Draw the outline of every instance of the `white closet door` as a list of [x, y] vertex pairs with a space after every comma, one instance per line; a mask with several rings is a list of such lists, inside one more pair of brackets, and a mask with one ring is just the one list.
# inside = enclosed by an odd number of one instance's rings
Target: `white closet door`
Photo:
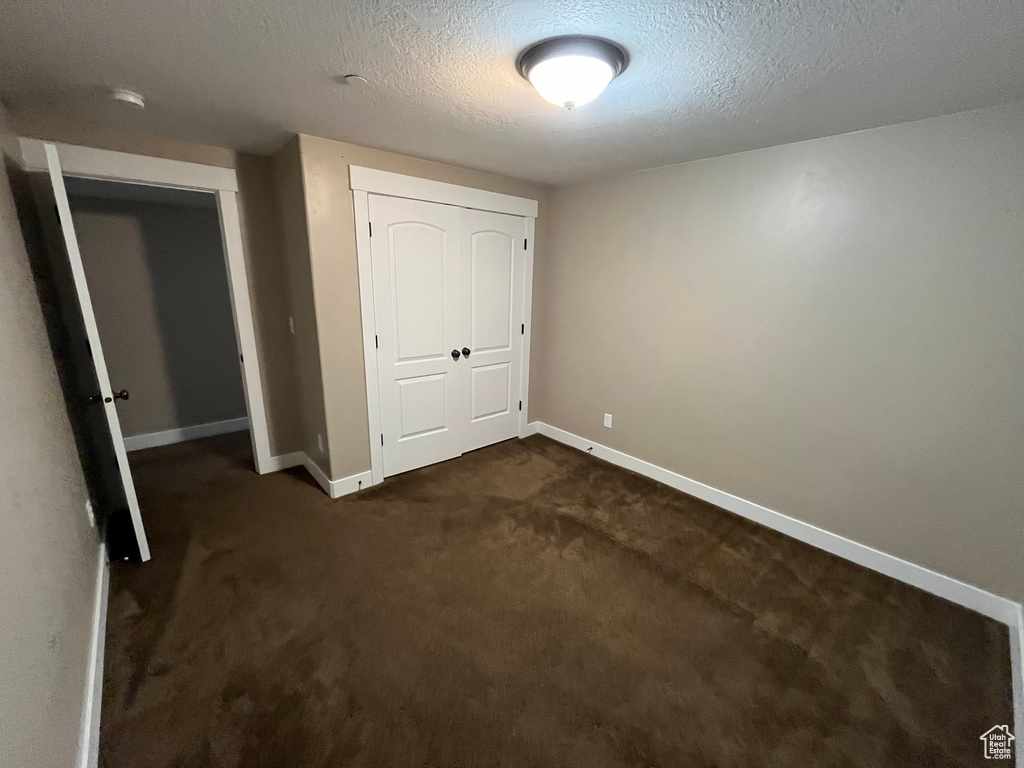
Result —
[[462, 372], [463, 361], [451, 353], [464, 345], [460, 304], [460, 208], [431, 203], [370, 194], [371, 251], [383, 446], [384, 476], [389, 476], [458, 456], [462, 452], [466, 397]]
[[465, 209], [462, 213], [462, 304], [468, 336], [464, 365], [468, 379], [468, 419], [462, 444], [463, 452], [517, 436], [519, 432], [519, 416], [525, 250], [526, 222], [524, 218], [488, 212]]

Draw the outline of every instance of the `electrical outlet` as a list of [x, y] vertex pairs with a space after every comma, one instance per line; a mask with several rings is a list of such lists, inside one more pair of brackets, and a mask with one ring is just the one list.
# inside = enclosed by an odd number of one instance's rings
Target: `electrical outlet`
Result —
[[290, 315], [288, 319], [290, 333], [293, 335], [295, 334], [294, 318]]
[[322, 433], [318, 433], [317, 438], [319, 451], [322, 453], [324, 450], [324, 441]]
[[607, 428], [612, 428], [612, 415], [605, 413], [604, 416], [604, 420], [603, 425]]

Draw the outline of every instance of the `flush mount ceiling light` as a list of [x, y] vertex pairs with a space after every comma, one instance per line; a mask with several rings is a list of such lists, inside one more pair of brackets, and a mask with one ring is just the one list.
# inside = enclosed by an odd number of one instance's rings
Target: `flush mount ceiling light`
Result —
[[625, 51], [615, 43], [601, 38], [575, 35], [552, 38], [534, 44], [523, 51], [518, 57], [517, 68], [520, 74], [530, 82], [542, 97], [553, 104], [571, 109], [589, 102], [598, 96], [616, 76], [626, 69], [628, 61]]
[[109, 94], [110, 98], [116, 101], [127, 104], [141, 109], [145, 109], [145, 98], [140, 94], [127, 88], [112, 88]]

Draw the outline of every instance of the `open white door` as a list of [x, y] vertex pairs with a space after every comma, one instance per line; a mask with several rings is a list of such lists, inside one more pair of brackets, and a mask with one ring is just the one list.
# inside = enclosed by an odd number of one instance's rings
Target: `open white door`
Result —
[[48, 172], [67, 256], [91, 353], [90, 357], [99, 387], [97, 407], [102, 407], [111, 437], [121, 484], [134, 531], [140, 558], [144, 562], [150, 559], [150, 552], [125, 448], [116, 407], [115, 394], [111, 386], [82, 262], [56, 147], [48, 142], [45, 146]]

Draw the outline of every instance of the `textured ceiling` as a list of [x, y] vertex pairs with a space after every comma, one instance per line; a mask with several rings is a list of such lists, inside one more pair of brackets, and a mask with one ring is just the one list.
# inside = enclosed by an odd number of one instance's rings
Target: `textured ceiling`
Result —
[[[0, 95], [12, 110], [43, 113], [251, 151], [272, 152], [293, 132], [309, 133], [543, 182], [561, 183], [1024, 99], [1024, 0], [692, 0], [685, 2], [586, 0], [424, 0], [420, 2], [383, 0], [13, 0], [0, 13]], [[514, 70], [515, 54], [534, 40], [565, 33], [587, 33], [615, 39], [630, 51], [631, 67], [598, 100], [569, 113], [545, 103]], [[103, 99], [104, 88], [113, 84], [138, 89], [150, 99], [145, 113]], [[368, 85], [344, 85], [335, 80], [348, 72], [365, 75]]]

